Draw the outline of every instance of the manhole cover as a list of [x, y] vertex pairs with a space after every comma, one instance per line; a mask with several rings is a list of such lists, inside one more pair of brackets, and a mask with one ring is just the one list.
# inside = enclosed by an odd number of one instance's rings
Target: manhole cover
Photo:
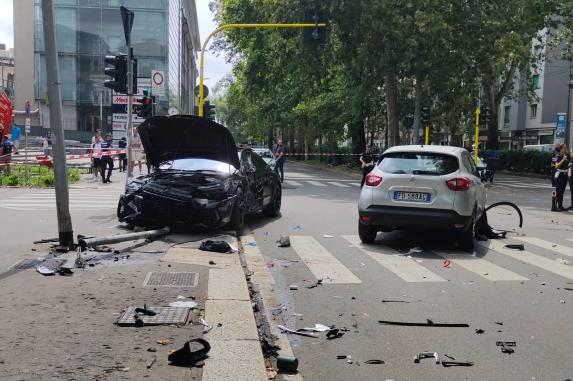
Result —
[[[143, 314], [138, 314], [138, 317], [143, 321], [144, 325], [153, 325], [176, 324], [186, 324], [188, 319], [190, 308], [184, 307], [156, 307], [152, 306], [147, 308], [150, 310], [155, 312], [156, 316], [147, 316]], [[122, 326], [135, 326], [135, 311], [136, 307], [129, 307], [117, 321], [117, 325]]]
[[17, 269], [23, 270], [24, 269], [29, 269], [35, 267], [38, 262], [38, 260], [34, 259], [23, 259], [13, 265], [8, 269], [12, 270]]
[[199, 274], [196, 272], [149, 272], [143, 284], [144, 286], [157, 287], [195, 287], [197, 286]]

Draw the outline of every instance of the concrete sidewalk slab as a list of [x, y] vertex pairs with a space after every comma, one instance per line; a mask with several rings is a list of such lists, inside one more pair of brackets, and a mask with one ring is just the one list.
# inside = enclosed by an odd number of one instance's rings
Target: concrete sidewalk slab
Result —
[[209, 271], [208, 294], [208, 300], [235, 300], [250, 301], [250, 296], [243, 269], [239, 266], [234, 266], [236, 267], [221, 269], [213, 269]]
[[[216, 340], [257, 340], [259, 339], [252, 306], [250, 301], [234, 300], [207, 300], [205, 307], [205, 318], [214, 328], [204, 336], [208, 341]], [[217, 327], [218, 323], [223, 326]]]
[[203, 369], [202, 381], [268, 381], [265, 364], [260, 344], [258, 340], [210, 340], [211, 351]]
[[[166, 254], [163, 258], [163, 261], [170, 262], [192, 264], [206, 266], [212, 266], [218, 268], [222, 268], [232, 266], [240, 266], [239, 254], [226, 254], [202, 251], [198, 249], [175, 247], [168, 250]], [[210, 261], [215, 262], [215, 265], [209, 265]]]

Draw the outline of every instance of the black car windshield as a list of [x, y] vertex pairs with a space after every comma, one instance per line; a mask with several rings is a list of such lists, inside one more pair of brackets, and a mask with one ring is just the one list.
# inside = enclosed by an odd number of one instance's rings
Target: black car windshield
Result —
[[456, 157], [444, 154], [436, 153], [397, 152], [384, 155], [378, 167], [384, 172], [393, 174], [428, 175], [440, 176], [452, 173], [459, 169], [458, 161]]
[[235, 170], [234, 166], [227, 163], [208, 159], [196, 158], [187, 158], [183, 159], [180, 159], [164, 162], [159, 165], [159, 170], [166, 171], [209, 171], [226, 173], [230, 173]]

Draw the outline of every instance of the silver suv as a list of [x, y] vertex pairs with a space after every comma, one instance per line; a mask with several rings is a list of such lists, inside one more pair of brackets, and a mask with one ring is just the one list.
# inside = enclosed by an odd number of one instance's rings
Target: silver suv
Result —
[[371, 244], [379, 231], [388, 232], [394, 230], [442, 230], [454, 232], [462, 249], [472, 250], [476, 223], [485, 209], [486, 193], [478, 172], [468, 151], [462, 148], [446, 146], [427, 146], [414, 145], [393, 147], [385, 151], [375, 168], [367, 176], [359, 200], [359, 235], [362, 242]]

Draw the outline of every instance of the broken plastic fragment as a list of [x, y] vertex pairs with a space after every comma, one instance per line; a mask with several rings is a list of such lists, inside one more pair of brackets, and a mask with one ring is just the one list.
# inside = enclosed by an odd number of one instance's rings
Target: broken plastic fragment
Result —
[[276, 326], [284, 332], [282, 333], [288, 333], [295, 334], [303, 336], [311, 337], [315, 338], [319, 337], [316, 334], [302, 331], [298, 331], [294, 330], [282, 325], [280, 325]]
[[336, 238], [334, 236], [325, 234], [324, 233], [323, 238]]
[[200, 324], [202, 324], [204, 326], [203, 333], [208, 333], [211, 329], [212, 331], [213, 326], [208, 322], [202, 318], [200, 318]]
[[197, 302], [193, 301], [183, 301], [179, 300], [179, 301], [169, 303], [169, 306], [172, 307], [184, 307], [193, 309], [193, 308], [197, 307]]
[[294, 231], [300, 231], [302, 230], [302, 226], [297, 224], [298, 225], [294, 225], [292, 229]]
[[310, 327], [302, 328], [302, 330], [307, 331], [321, 332], [325, 332], [331, 330], [331, 327], [321, 324], [317, 323], [314, 327]]

